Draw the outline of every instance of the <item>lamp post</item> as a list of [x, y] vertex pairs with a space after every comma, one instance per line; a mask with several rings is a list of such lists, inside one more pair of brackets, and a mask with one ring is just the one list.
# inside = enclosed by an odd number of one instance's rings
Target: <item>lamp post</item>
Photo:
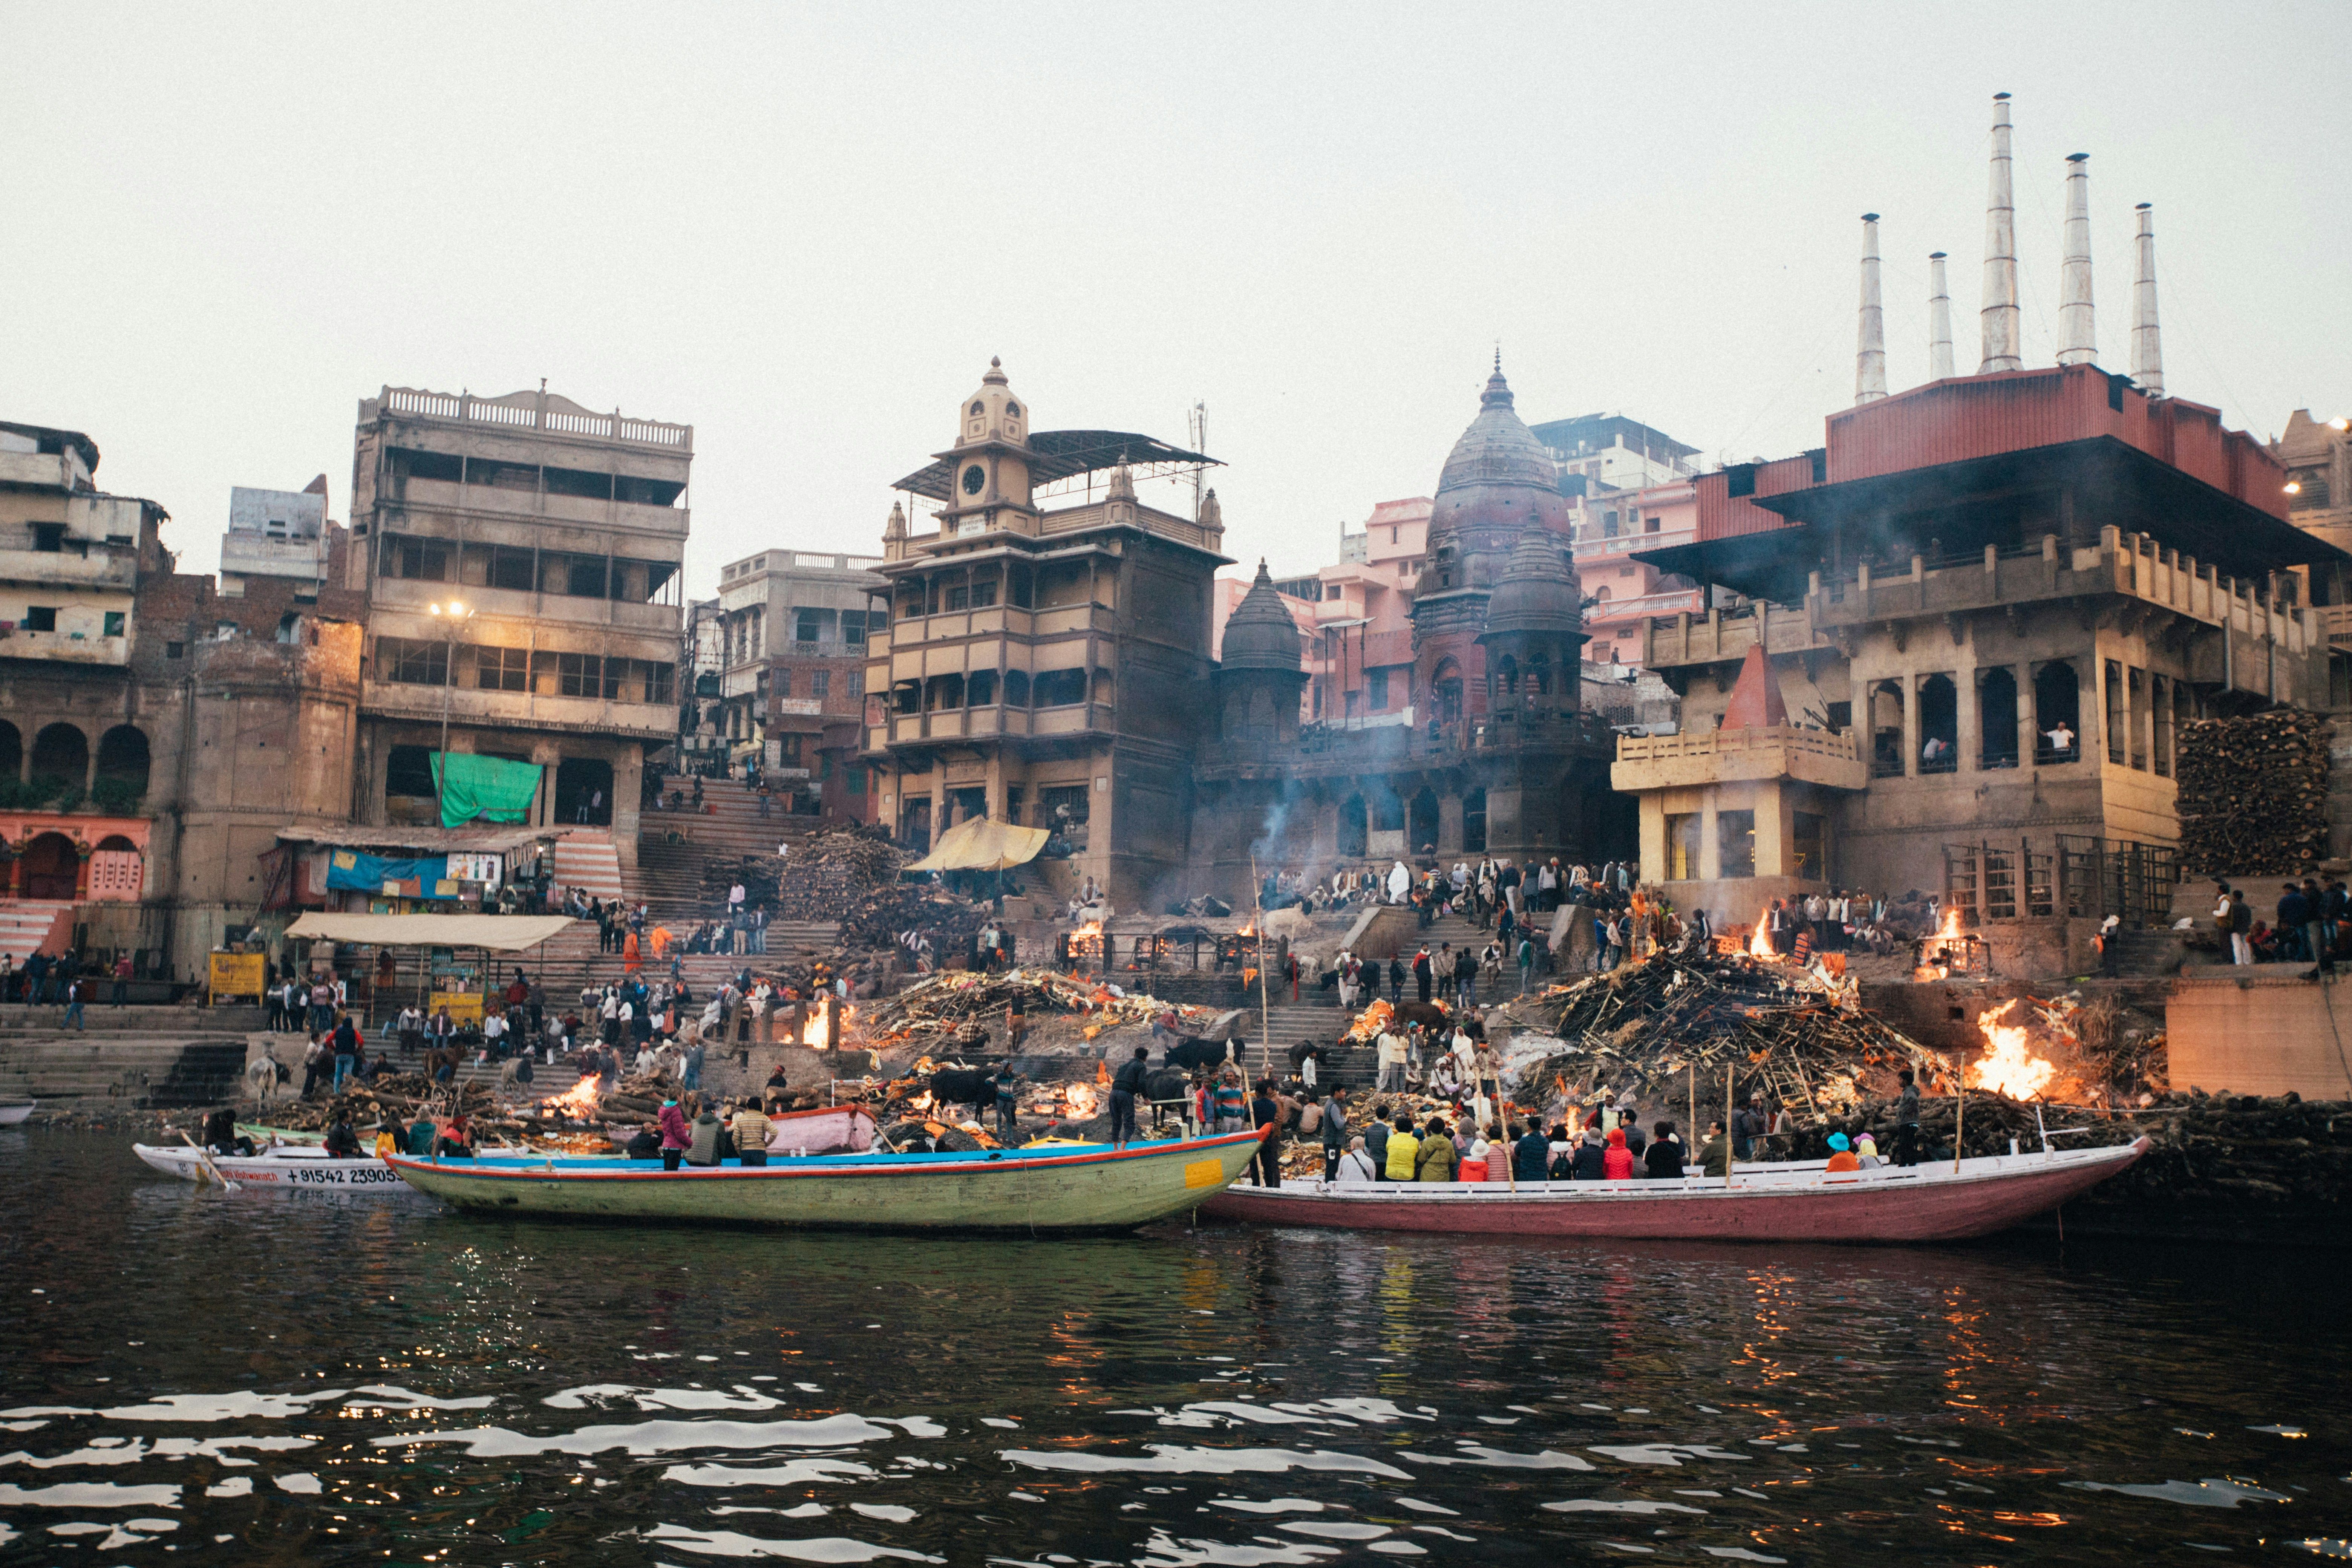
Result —
[[447, 762], [447, 742], [455, 674], [455, 640], [459, 625], [472, 617], [474, 611], [461, 602], [453, 600], [446, 604], [434, 602], [429, 607], [432, 614], [440, 619], [445, 627], [444, 699], [439, 752], [439, 766], [435, 770], [436, 818], [446, 818], [446, 779]]

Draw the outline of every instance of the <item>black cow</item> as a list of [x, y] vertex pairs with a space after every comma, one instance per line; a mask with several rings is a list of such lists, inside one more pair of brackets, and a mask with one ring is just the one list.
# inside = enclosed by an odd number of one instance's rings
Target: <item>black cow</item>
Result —
[[935, 1070], [929, 1082], [936, 1102], [942, 1106], [949, 1104], [970, 1104], [985, 1110], [994, 1106], [997, 1089], [997, 1074], [1001, 1069], [980, 1068], [946, 1068]]
[[1226, 1041], [1213, 1041], [1194, 1037], [1180, 1037], [1176, 1042], [1164, 1048], [1162, 1064], [1169, 1068], [1187, 1070], [1205, 1067], [1215, 1068], [1227, 1060], [1228, 1053]]
[[1417, 1024], [1431, 1027], [1445, 1025], [1449, 1021], [1446, 1012], [1437, 1004], [1408, 1000], [1394, 1008], [1394, 1016], [1400, 1023]]
[[[1171, 1068], [1150, 1068], [1145, 1079], [1144, 1099], [1150, 1103], [1150, 1118], [1155, 1125], [1163, 1121], [1175, 1102], [1189, 1101], [1192, 1090], [1192, 1080], [1184, 1071]], [[1138, 1106], [1139, 1114], [1144, 1108]]]
[[1318, 1064], [1318, 1069], [1328, 1063], [1328, 1047], [1323, 1044], [1313, 1042], [1302, 1042], [1289, 1047], [1286, 1053], [1293, 1079], [1302, 1078], [1304, 1062], [1311, 1058]]

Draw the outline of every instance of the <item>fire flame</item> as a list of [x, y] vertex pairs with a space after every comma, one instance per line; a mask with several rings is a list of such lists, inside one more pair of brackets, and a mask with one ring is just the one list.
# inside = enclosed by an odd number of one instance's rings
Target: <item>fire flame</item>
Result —
[[2005, 1022], [2019, 1007], [2014, 998], [1998, 1012], [1985, 1015], [1979, 1019], [1979, 1029], [1986, 1037], [1989, 1047], [1986, 1056], [1967, 1067], [1965, 1077], [1968, 1085], [2021, 1100], [2037, 1099], [2058, 1076], [2057, 1066], [2033, 1054], [2028, 1044], [2028, 1030], [2023, 1025]]
[[[804, 1026], [802, 1043], [809, 1048], [822, 1050], [834, 1048], [840, 1042], [835, 1039], [832, 1026], [830, 1009], [820, 1002], [809, 1013]], [[841, 1034], [845, 1038], [852, 1026], [855, 1009], [845, 1006], [841, 1009]]]
[[1236, 936], [1245, 938], [1253, 937], [1256, 934], [1255, 929], [1254, 922], [1245, 924], [1235, 932]]
[[572, 1089], [562, 1095], [549, 1098], [544, 1103], [548, 1109], [568, 1116], [588, 1117], [597, 1110], [601, 1079], [593, 1074], [580, 1079]]
[[1747, 948], [1750, 955], [1761, 959], [1771, 959], [1777, 956], [1770, 946], [1768, 935], [1769, 910], [1769, 905], [1760, 910]]
[[1067, 1119], [1080, 1121], [1092, 1119], [1099, 1110], [1095, 1085], [1076, 1081], [1066, 1086], [1063, 1091]]
[[1103, 928], [1100, 921], [1089, 921], [1074, 929], [1073, 936], [1081, 939], [1097, 939], [1102, 935]]
[[1945, 909], [1940, 925], [1934, 940], [1947, 942], [1961, 940], [1963, 936], [1958, 906], [1953, 905]]

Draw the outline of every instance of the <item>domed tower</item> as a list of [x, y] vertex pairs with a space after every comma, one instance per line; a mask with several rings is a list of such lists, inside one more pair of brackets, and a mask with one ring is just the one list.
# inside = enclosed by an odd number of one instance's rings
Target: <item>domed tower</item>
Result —
[[1475, 640], [1485, 653], [1486, 709], [1493, 723], [1549, 720], [1576, 712], [1580, 700], [1581, 650], [1588, 639], [1580, 626], [1580, 588], [1568, 563], [1564, 542], [1549, 530], [1532, 523], [1523, 530], [1487, 602], [1486, 626]]
[[1290, 612], [1275, 587], [1263, 559], [1251, 587], [1225, 622], [1217, 679], [1220, 740], [1231, 746], [1265, 747], [1294, 742], [1297, 735], [1301, 690], [1307, 679], [1302, 667], [1302, 639]]
[[1427, 717], [1444, 727], [1484, 710], [1484, 661], [1478, 640], [1487, 623], [1487, 602], [1522, 536], [1530, 529], [1543, 531], [1562, 553], [1570, 548], [1571, 521], [1550, 455], [1515, 412], [1512, 394], [1501, 369], [1498, 353], [1476, 416], [1455, 443], [1440, 477], [1413, 605], [1417, 690], [1426, 693]]
[[981, 387], [965, 400], [959, 412], [956, 444], [935, 456], [949, 462], [953, 477], [949, 506], [937, 513], [943, 537], [974, 536], [1003, 529], [1032, 533], [1036, 531], [1028, 440], [1028, 412], [1023, 401], [1012, 394], [1000, 360], [992, 358]]

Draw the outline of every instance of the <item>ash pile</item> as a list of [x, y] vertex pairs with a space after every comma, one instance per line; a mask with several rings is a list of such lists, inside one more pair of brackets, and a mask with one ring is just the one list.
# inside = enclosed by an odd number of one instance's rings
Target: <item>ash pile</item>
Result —
[[1774, 1105], [1809, 1110], [1815, 1121], [1848, 1116], [1865, 1101], [1898, 1092], [1897, 1073], [1911, 1068], [1924, 1086], [1946, 1071], [1937, 1055], [1855, 1004], [1855, 987], [1810, 969], [1737, 953], [1659, 953], [1641, 962], [1545, 992], [1536, 1004], [1559, 1047], [1517, 1069], [1519, 1094], [1528, 1104], [1582, 1103], [1596, 1096], [1652, 1105], [1681, 1105], [1695, 1086], [1700, 1099], [1720, 1098], [1727, 1072], [1737, 1074], [1740, 1096], [1759, 1090]]
[[[996, 973], [976, 971], [950, 971], [929, 975], [877, 1004], [861, 1016], [863, 1044], [886, 1057], [981, 1052], [1000, 1039], [1007, 1051], [1060, 1055], [1089, 1047], [1108, 1030], [1135, 1026], [1138, 1040], [1153, 1017], [1173, 1013], [1181, 1033], [1202, 1033], [1225, 1015], [1198, 1006], [1169, 1003], [1097, 977], [1069, 974], [1042, 967], [1013, 969]], [[1011, 1020], [1017, 1016], [1039, 1039], [1012, 1038]]]

